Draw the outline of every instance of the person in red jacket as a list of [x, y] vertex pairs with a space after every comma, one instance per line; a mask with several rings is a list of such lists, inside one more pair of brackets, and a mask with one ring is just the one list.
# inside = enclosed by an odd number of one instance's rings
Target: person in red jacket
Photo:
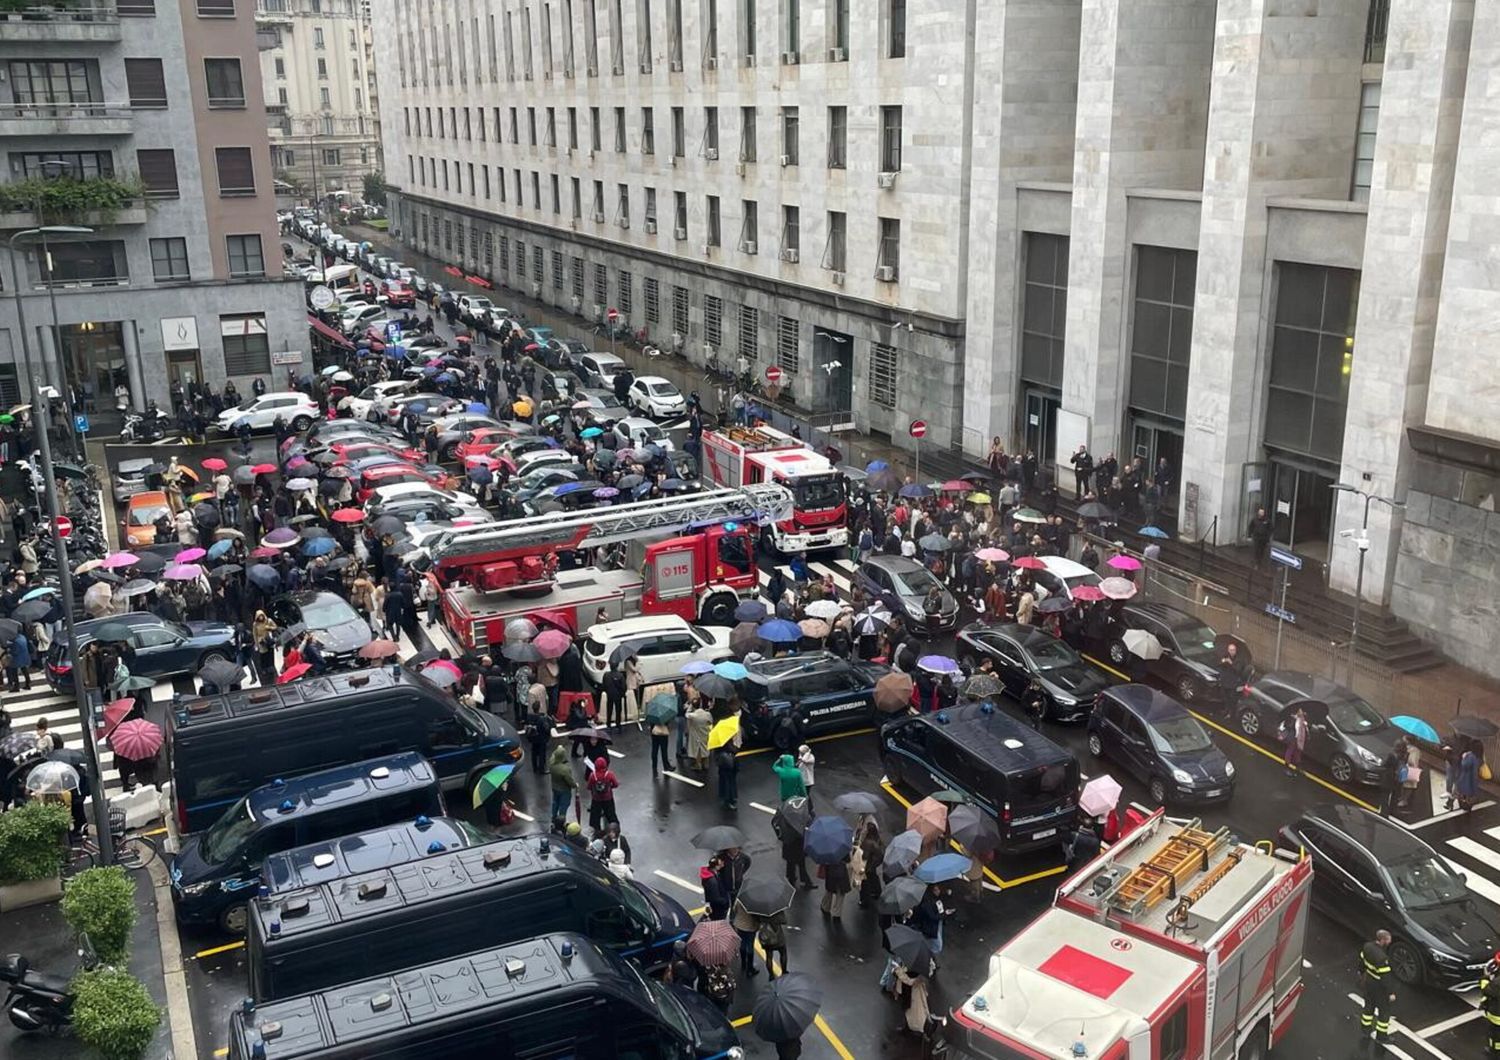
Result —
[[607, 757], [601, 756], [595, 760], [586, 785], [591, 799], [589, 811], [591, 829], [596, 833], [601, 832], [607, 823], [619, 823], [615, 806], [614, 791], [619, 785], [618, 777], [610, 769]]

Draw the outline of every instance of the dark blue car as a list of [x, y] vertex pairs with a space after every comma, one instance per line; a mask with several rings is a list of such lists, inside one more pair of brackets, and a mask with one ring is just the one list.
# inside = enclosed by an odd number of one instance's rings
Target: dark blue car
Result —
[[826, 650], [761, 660], [748, 664], [749, 678], [741, 686], [745, 704], [740, 724], [748, 742], [771, 743], [780, 751], [791, 751], [808, 737], [872, 725], [877, 717], [874, 701], [874, 684], [891, 669], [881, 665], [846, 659]]
[[[218, 622], [173, 622], [148, 612], [132, 612], [123, 615], [82, 621], [76, 625], [79, 651], [95, 640], [128, 644], [134, 655], [127, 654], [126, 664], [132, 676], [158, 679], [184, 673], [194, 673], [208, 663], [217, 660], [235, 661], [237, 654], [235, 646], [236, 627]], [[67, 658], [65, 641], [60, 640], [53, 643], [46, 656], [46, 678], [54, 691], [65, 692], [73, 689], [71, 667]]]

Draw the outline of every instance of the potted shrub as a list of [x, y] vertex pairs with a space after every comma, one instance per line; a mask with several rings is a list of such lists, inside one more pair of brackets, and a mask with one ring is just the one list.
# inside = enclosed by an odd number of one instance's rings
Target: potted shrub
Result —
[[0, 815], [0, 912], [57, 900], [62, 894], [60, 874], [66, 855], [66, 837], [72, 823], [69, 808], [61, 804], [33, 800]]
[[73, 877], [65, 887], [62, 902], [63, 914], [75, 932], [87, 935], [101, 961], [107, 964], [122, 964], [125, 960], [137, 914], [135, 903], [136, 884], [123, 868], [116, 866], [90, 868]]
[[78, 1039], [97, 1050], [108, 1060], [139, 1060], [153, 1039], [161, 1018], [161, 1013], [143, 984], [123, 970], [106, 967], [100, 967], [79, 973], [73, 980], [74, 1002], [72, 1013], [74, 1030]]

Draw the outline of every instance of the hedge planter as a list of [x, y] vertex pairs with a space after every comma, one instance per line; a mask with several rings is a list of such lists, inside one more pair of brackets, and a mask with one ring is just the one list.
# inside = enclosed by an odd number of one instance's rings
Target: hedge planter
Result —
[[31, 801], [0, 815], [0, 912], [56, 900], [61, 896], [60, 873], [66, 854], [66, 836], [72, 822], [68, 808], [59, 804]]
[[97, 1050], [107, 1060], [138, 1060], [151, 1044], [161, 1020], [161, 1013], [152, 1000], [145, 986], [124, 971], [107, 967], [80, 973], [74, 980], [75, 1002], [73, 1012], [74, 1028], [78, 1039]]
[[59, 875], [48, 878], [0, 886], [0, 913], [13, 911], [25, 907], [59, 901], [62, 895], [62, 883]]
[[63, 914], [75, 932], [87, 936], [100, 959], [107, 964], [124, 964], [137, 915], [135, 900], [136, 884], [123, 868], [116, 866], [101, 866], [85, 870], [68, 881], [62, 903]]

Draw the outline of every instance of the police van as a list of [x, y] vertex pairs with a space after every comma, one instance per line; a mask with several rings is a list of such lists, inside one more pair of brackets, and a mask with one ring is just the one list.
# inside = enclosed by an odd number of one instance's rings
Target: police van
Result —
[[791, 751], [808, 737], [873, 725], [878, 715], [874, 703], [874, 684], [891, 670], [887, 666], [855, 660], [849, 660], [826, 650], [752, 661], [746, 664], [750, 678], [741, 685], [744, 704], [740, 725], [747, 741], [772, 744], [780, 751]]
[[348, 876], [401, 864], [486, 842], [493, 838], [465, 821], [443, 816], [416, 816], [411, 820], [322, 842], [311, 843], [267, 857], [262, 866], [262, 882], [271, 894], [315, 885]]

